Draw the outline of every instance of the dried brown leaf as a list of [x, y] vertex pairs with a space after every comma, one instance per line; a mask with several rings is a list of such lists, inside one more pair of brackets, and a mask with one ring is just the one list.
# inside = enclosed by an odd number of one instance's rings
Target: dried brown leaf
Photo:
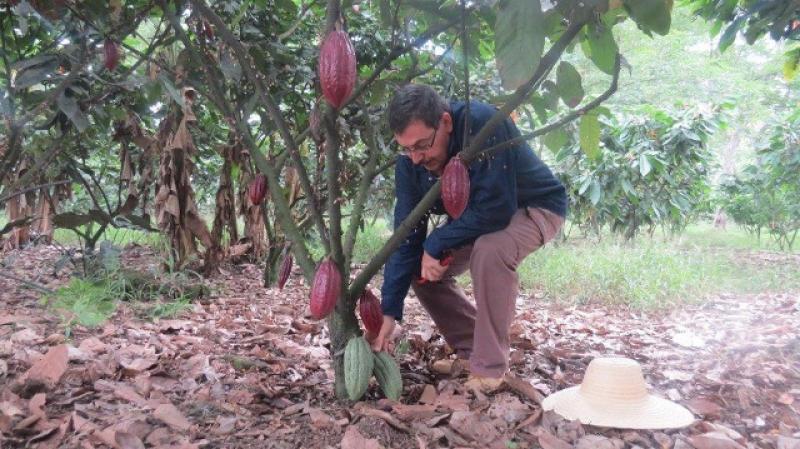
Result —
[[191, 423], [186, 418], [173, 404], [160, 404], [153, 412], [153, 416], [173, 428], [179, 430], [183, 431], [187, 430], [191, 427]]
[[50, 388], [54, 387], [59, 381], [66, 371], [68, 364], [68, 349], [66, 345], [60, 345], [50, 349], [45, 355], [31, 366], [31, 368], [21, 377], [26, 381], [37, 381], [41, 382]]
[[341, 449], [385, 449], [376, 439], [368, 439], [363, 436], [357, 428], [356, 426], [349, 426], [345, 433], [341, 443]]
[[689, 437], [689, 442], [697, 449], [744, 449], [744, 447], [721, 432], [709, 432], [703, 434]]

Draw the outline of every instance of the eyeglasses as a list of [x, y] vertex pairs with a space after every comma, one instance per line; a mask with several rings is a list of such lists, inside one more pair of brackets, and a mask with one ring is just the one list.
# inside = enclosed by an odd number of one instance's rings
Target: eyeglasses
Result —
[[434, 128], [432, 135], [429, 138], [422, 141], [419, 141], [412, 146], [408, 147], [400, 146], [401, 151], [407, 155], [409, 155], [418, 152], [423, 152], [428, 150], [434, 145], [436, 137], [438, 130], [438, 126]]

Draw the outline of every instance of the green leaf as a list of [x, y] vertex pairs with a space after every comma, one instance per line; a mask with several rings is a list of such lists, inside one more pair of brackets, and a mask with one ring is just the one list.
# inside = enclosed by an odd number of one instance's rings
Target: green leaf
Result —
[[650, 172], [652, 168], [650, 162], [648, 158], [645, 154], [641, 154], [639, 157], [639, 166], [641, 175], [644, 177]]
[[591, 184], [590, 195], [590, 200], [592, 205], [596, 206], [599, 202], [602, 196], [602, 189], [599, 183], [594, 182]]
[[613, 35], [611, 27], [604, 24], [597, 25], [593, 24], [588, 27], [586, 39], [582, 43], [582, 49], [587, 57], [589, 57], [600, 70], [608, 74], [613, 74], [616, 56], [618, 52], [618, 47]]
[[579, 128], [580, 136], [580, 147], [590, 159], [595, 160], [600, 157], [600, 149], [599, 145], [600, 135], [600, 125], [597, 114], [593, 111], [591, 111], [582, 116]]
[[497, 63], [503, 87], [510, 90], [518, 88], [531, 78], [540, 61], [544, 46], [545, 38], [543, 31], [543, 17], [540, 1], [522, 0], [506, 0], [499, 3], [499, 8], [495, 25], [496, 53]]
[[671, 18], [672, 0], [624, 0], [624, 5], [629, 14], [641, 30], [648, 34], [653, 31], [661, 35], [666, 35], [669, 31], [671, 23]]
[[800, 45], [784, 54], [785, 60], [783, 67], [783, 74], [784, 78], [787, 82], [793, 80], [797, 74], [798, 68], [800, 65]]
[[584, 92], [580, 75], [573, 65], [563, 60], [557, 68], [556, 81], [558, 93], [561, 98], [569, 107], [573, 108], [579, 105], [584, 96]]
[[562, 128], [558, 128], [554, 130], [549, 132], [542, 137], [542, 143], [549, 149], [554, 152], [558, 151], [562, 148], [568, 143], [569, 139], [567, 132]]
[[718, 45], [720, 52], [723, 52], [734, 42], [740, 27], [744, 20], [744, 16], [740, 16], [731, 23], [725, 30], [720, 38]]
[[70, 95], [67, 95], [67, 90], [58, 97], [57, 102], [59, 108], [73, 123], [79, 132], [83, 132], [89, 125], [88, 120], [85, 115], [81, 110], [76, 99]]

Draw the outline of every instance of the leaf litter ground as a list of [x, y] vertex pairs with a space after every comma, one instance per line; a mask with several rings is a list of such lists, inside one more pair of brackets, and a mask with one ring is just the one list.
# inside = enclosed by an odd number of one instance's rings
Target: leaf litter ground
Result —
[[[363, 402], [352, 404], [334, 400], [325, 326], [308, 318], [307, 289], [296, 272], [283, 292], [260, 287], [260, 268], [245, 264], [226, 267], [210, 281], [213, 293], [176, 318], [153, 321], [142, 318], [135, 308], [123, 303], [110, 321], [97, 328], [74, 327], [66, 340], [63, 319], [42, 304], [39, 293], [0, 277], [0, 447], [7, 448], [340, 448], [348, 449], [468, 447], [481, 448], [647, 448], [702, 449], [753, 448], [800, 449], [800, 300], [797, 291], [718, 295], [698, 304], [658, 313], [613, 306], [555, 304], [530, 295], [518, 299], [518, 317], [512, 329], [512, 377], [503, 389], [489, 396], [465, 390], [464, 380], [435, 372], [433, 362], [452, 355], [415, 300], [410, 298], [402, 335], [408, 352], [398, 356], [404, 379], [404, 394], [399, 404], [384, 399], [374, 384]], [[610, 355], [623, 355], [640, 361], [652, 392], [685, 405], [699, 418], [690, 428], [666, 431], [626, 431], [585, 426], [542, 411], [538, 403], [547, 394], [579, 383], [590, 359]], [[55, 289], [69, 281], [66, 271], [52, 272], [57, 250], [41, 246], [4, 255], [8, 273]], [[156, 266], [156, 260], [146, 248], [134, 247], [124, 251], [124, 266], [146, 270]], [[751, 258], [800, 270], [796, 257], [759, 252]]]

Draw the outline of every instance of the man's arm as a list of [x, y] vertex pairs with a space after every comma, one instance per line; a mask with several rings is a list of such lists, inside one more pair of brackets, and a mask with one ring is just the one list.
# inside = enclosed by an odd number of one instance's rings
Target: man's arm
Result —
[[[427, 228], [427, 217], [423, 217], [399, 247], [392, 254], [384, 267], [384, 279], [381, 291], [381, 302], [383, 314], [399, 320], [402, 318], [404, 300], [408, 292], [412, 277], [419, 269], [422, 252], [422, 244], [425, 239]], [[394, 213], [394, 228], [396, 229], [399, 225], [409, 214], [421, 199], [421, 194], [414, 182], [413, 166], [411, 161], [407, 157], [399, 156], [395, 168], [396, 201]]]
[[[455, 248], [471, 242], [481, 235], [501, 230], [507, 226], [518, 207], [515, 169], [514, 148], [509, 148], [486, 157], [478, 158], [470, 164], [470, 198], [464, 213], [457, 219], [433, 231], [424, 242], [425, 252], [436, 259], [440, 259], [444, 250]], [[485, 145], [490, 146], [504, 142], [519, 132], [508, 118], [495, 132]]]

